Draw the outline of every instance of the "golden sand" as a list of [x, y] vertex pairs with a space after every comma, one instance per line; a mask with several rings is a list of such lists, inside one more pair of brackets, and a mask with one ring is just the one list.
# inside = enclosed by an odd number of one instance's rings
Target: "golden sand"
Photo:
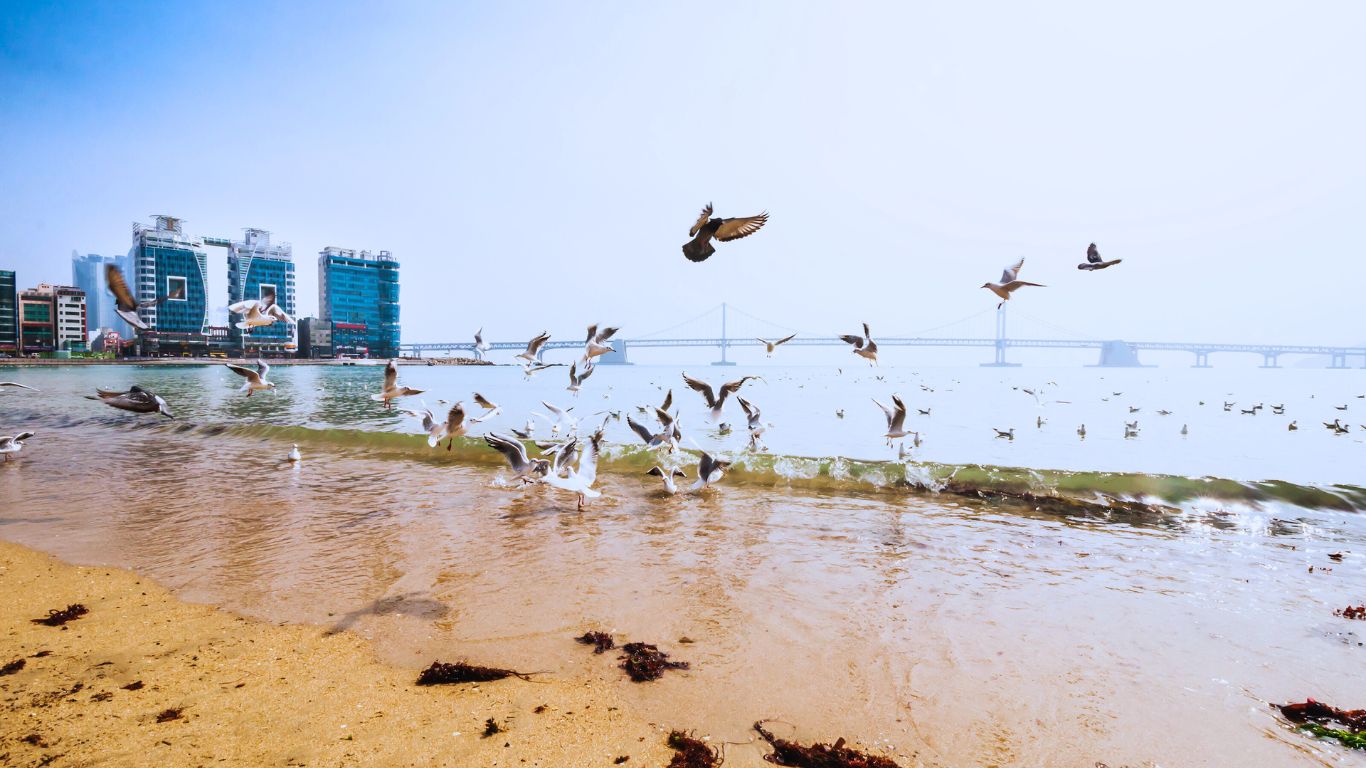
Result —
[[[456, 766], [611, 766], [624, 755], [624, 766], [666, 765], [672, 753], [663, 745], [668, 729], [688, 724], [650, 724], [634, 717], [620, 705], [619, 686], [596, 681], [566, 681], [547, 673], [528, 683], [514, 678], [476, 685], [417, 687], [417, 671], [383, 665], [361, 638], [315, 626], [275, 625], [245, 619], [214, 608], [182, 602], [163, 588], [130, 572], [107, 568], [74, 567], [16, 545], [0, 542], [0, 666], [23, 657], [24, 669], [0, 678], [0, 765], [257, 766], [443, 765]], [[60, 628], [29, 621], [72, 603], [84, 603], [90, 613]], [[481, 735], [490, 717], [506, 730], [490, 737]], [[158, 723], [159, 713], [179, 708], [180, 718]], [[444, 662], [460, 658], [456, 648]]]

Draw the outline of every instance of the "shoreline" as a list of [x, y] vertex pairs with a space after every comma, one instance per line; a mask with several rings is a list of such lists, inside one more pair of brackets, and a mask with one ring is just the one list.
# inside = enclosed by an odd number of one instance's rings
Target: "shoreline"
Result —
[[[204, 366], [230, 363], [253, 364], [260, 358], [255, 357], [191, 358], [162, 358], [64, 359], [0, 358], [0, 367], [107, 366], [121, 365], [138, 366]], [[339, 367], [366, 366], [382, 366], [387, 360], [379, 358], [359, 359], [346, 359], [276, 358], [266, 357], [266, 361], [272, 366], [335, 366]], [[436, 357], [432, 358], [394, 358], [399, 365], [496, 366], [501, 364], [464, 357]]]
[[[0, 763], [7, 765], [139, 764], [186, 765], [612, 765], [616, 757], [629, 756], [626, 765], [663, 765], [671, 755], [664, 742], [671, 725], [648, 723], [628, 711], [619, 692], [626, 681], [560, 679], [552, 669], [525, 682], [514, 678], [483, 684], [418, 687], [417, 671], [383, 664], [364, 638], [318, 626], [270, 623], [244, 618], [215, 607], [185, 602], [148, 578], [123, 569], [75, 566], [18, 544], [0, 540], [0, 666], [23, 658], [23, 669], [0, 677]], [[60, 628], [29, 621], [72, 603], [84, 603], [90, 613]], [[481, 736], [489, 717], [504, 730], [491, 737]], [[179, 709], [179, 717], [158, 723], [158, 714]], [[470, 663], [498, 665], [498, 659], [471, 657]], [[445, 662], [463, 658], [462, 649], [453, 647]]]

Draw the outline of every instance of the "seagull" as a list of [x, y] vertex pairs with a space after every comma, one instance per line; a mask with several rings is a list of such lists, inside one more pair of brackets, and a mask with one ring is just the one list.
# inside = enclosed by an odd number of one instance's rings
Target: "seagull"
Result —
[[676, 495], [679, 490], [674, 480], [677, 477], [687, 478], [688, 476], [685, 471], [676, 468], [668, 472], [658, 465], [656, 465], [645, 474], [662, 478], [665, 491], [670, 495]]
[[1128, 407], [1129, 413], [1135, 413], [1141, 411], [1141, 407], [1136, 407], [1130, 406]]
[[1118, 259], [1106, 261], [1102, 259], [1095, 243], [1091, 243], [1088, 247], [1086, 255], [1087, 262], [1077, 265], [1079, 270], [1093, 271], [1107, 268], [1114, 265], [1121, 263], [1122, 259]]
[[1188, 435], [1188, 425], [1184, 424], [1180, 432], [1181, 435], [1184, 436]]
[[556, 418], [552, 423], [552, 434], [556, 434], [561, 426], [565, 427], [567, 434], [573, 434], [577, 429], [578, 419], [569, 415], [568, 411], [573, 410], [573, 406], [567, 409], [561, 409], [545, 401], [541, 401], [542, 405]]
[[302, 457], [297, 444], [294, 444], [286, 459], [291, 462], [297, 462], [301, 461]]
[[97, 389], [97, 396], [87, 395], [86, 399], [101, 401], [107, 405], [119, 409], [139, 413], [159, 413], [169, 418], [174, 419], [165, 400], [159, 396], [136, 385], [132, 385], [126, 392], [111, 390]]
[[690, 377], [684, 371], [682, 375], [685, 382], [690, 388], [702, 394], [707, 405], [710, 409], [710, 416], [713, 421], [718, 420], [721, 416], [724, 403], [729, 395], [737, 392], [749, 380], [762, 378], [757, 376], [745, 376], [738, 380], [721, 385], [719, 398], [709, 384]]
[[[667, 392], [663, 402], [657, 409], [661, 412], [666, 413], [671, 409], [673, 402], [672, 389], [670, 388]], [[642, 412], [645, 412], [642, 407]]]
[[1348, 409], [1348, 405], [1344, 404], [1345, 405], [1334, 406], [1336, 410], [1343, 411], [1349, 410]]
[[1298, 429], [1297, 422], [1293, 420], [1287, 426], [1288, 431], [1297, 431]]
[[501, 412], [500, 406], [490, 401], [479, 393], [475, 391], [472, 396], [475, 403], [485, 409], [483, 415], [470, 419], [470, 423], [475, 424], [490, 420], [496, 416]]
[[425, 391], [413, 389], [406, 386], [401, 387], [397, 386], [398, 369], [396, 360], [390, 359], [386, 365], [382, 393], [371, 395], [370, 398], [375, 401], [382, 401], [387, 409], [392, 408], [392, 400], [401, 397], [420, 394]]
[[0, 382], [0, 387], [12, 387], [25, 389], [33, 391], [41, 391], [33, 387], [21, 383], [5, 381], [7, 382]]
[[771, 357], [778, 346], [786, 343], [796, 337], [795, 333], [786, 337], [772, 341], [760, 338], [755, 339], [765, 346], [767, 351], [767, 357]]
[[1081, 424], [1077, 430], [1077, 433], [1082, 440], [1084, 440], [1086, 436], [1086, 429], [1084, 424]]
[[228, 369], [247, 379], [239, 391], [245, 391], [249, 398], [255, 391], [270, 390], [276, 387], [275, 383], [265, 380], [271, 367], [264, 359], [260, 359], [256, 370], [229, 363], [225, 364]]
[[234, 325], [239, 329], [248, 330], [252, 328], [270, 326], [278, 320], [288, 323], [293, 321], [276, 302], [276, 295], [274, 291], [262, 292], [260, 300], [246, 300], [229, 305], [227, 310], [232, 314], [243, 314], [243, 319]]
[[697, 479], [689, 489], [691, 491], [698, 491], [722, 479], [726, 470], [731, 466], [732, 461], [716, 459], [704, 451], [701, 451]]
[[1126, 422], [1125, 425], [1126, 430], [1132, 430], [1137, 431], [1139, 428], [1139, 423], [1136, 419], [1134, 422], [1130, 423]]
[[747, 418], [747, 427], [750, 439], [749, 449], [754, 450], [759, 449], [758, 439], [766, 429], [762, 423], [760, 409], [752, 403], [741, 396], [737, 395], [737, 399]]
[[129, 288], [120, 269], [111, 263], [106, 265], [106, 282], [115, 299], [115, 312], [125, 321], [138, 330], [148, 330], [149, 326], [137, 314], [138, 309], [155, 305], [170, 299], [181, 299], [184, 295], [183, 287], [175, 292], [152, 300], [138, 302]]
[[529, 341], [525, 351], [517, 355], [516, 358], [526, 360], [528, 366], [541, 363], [541, 355], [544, 345], [551, 338], [549, 332], [543, 332]]
[[662, 426], [660, 433], [653, 433], [646, 427], [633, 419], [628, 414], [627, 419], [628, 427], [644, 441], [648, 447], [653, 448], [668, 446], [671, 452], [676, 445], [677, 420], [661, 409], [656, 408], [656, 415]]
[[555, 366], [540, 363], [524, 362], [523, 365], [523, 371], [526, 379], [530, 379], [537, 373], [548, 369]]
[[467, 428], [465, 421], [465, 410], [462, 402], [457, 402], [450, 407], [444, 422], [438, 422], [431, 411], [425, 408], [421, 411], [405, 410], [404, 413], [422, 419], [424, 431], [428, 433], [428, 441], [429, 447], [437, 447], [443, 439], [448, 440], [447, 447], [448, 452], [452, 449], [454, 437], [465, 435]]
[[577, 374], [577, 362], [571, 364], [569, 371], [569, 376], [570, 384], [566, 389], [576, 395], [580, 390], [583, 383], [594, 371], [595, 367], [590, 358], [584, 358], [584, 366], [582, 374]]
[[1163, 409], [1159, 409], [1161, 410], [1157, 411], [1158, 415], [1165, 416], [1171, 415], [1172, 413], [1171, 411]]
[[845, 412], [842, 408], [836, 410], [835, 414], [839, 419], [843, 419], [845, 416]]
[[689, 229], [689, 235], [693, 239], [681, 247], [687, 260], [694, 262], [703, 262], [716, 251], [709, 241], [714, 238], [719, 241], [726, 242], [742, 238], [755, 233], [765, 225], [768, 219], [767, 211], [755, 216], [731, 218], [712, 218], [713, 206], [709, 202], [704, 208], [695, 224]]
[[589, 325], [585, 345], [585, 350], [583, 360], [587, 362], [594, 358], [615, 350], [608, 340], [620, 329], [616, 327], [605, 327], [600, 330], [597, 324]]
[[892, 441], [897, 438], [903, 437], [909, 434], [904, 427], [907, 409], [904, 403], [899, 396], [894, 394], [891, 398], [895, 408], [889, 408], [875, 399], [872, 400], [885, 414], [887, 421], [887, 431], [884, 436], [887, 440], [888, 447], [892, 446]]
[[477, 359], [484, 360], [484, 353], [491, 349], [491, 345], [483, 340], [482, 335], [482, 325], [474, 335], [474, 349]]
[[999, 283], [985, 283], [980, 287], [989, 289], [1003, 300], [998, 305], [998, 309], [1008, 300], [1013, 292], [1023, 286], [1046, 287], [1040, 284], [1018, 280], [1017, 276], [1025, 260], [1021, 258], [1016, 264], [1004, 270]]
[[993, 429], [996, 433], [996, 437], [1008, 439], [1013, 441], [1014, 437], [1014, 428], [1007, 430], [1002, 430], [994, 428]]
[[1046, 422], [1041, 415], [1036, 418], [1036, 428], [1041, 429]]
[[841, 335], [839, 339], [853, 346], [853, 353], [869, 360], [871, 365], [877, 365], [877, 345], [871, 338], [868, 324], [864, 322], [863, 327], [864, 333], [863, 337], [856, 335]]
[[17, 454], [24, 446], [24, 441], [35, 436], [35, 432], [22, 432], [14, 436], [0, 436], [0, 454], [4, 454], [6, 463], [11, 460], [11, 454]]
[[927, 417], [931, 415], [931, 409], [921, 409], [917, 408], [918, 414], [922, 416], [927, 416]]
[[489, 433], [484, 436], [485, 443], [504, 455], [514, 473], [514, 480], [520, 480], [524, 484], [534, 483], [549, 472], [551, 464], [548, 460], [539, 458], [530, 459], [523, 444], [514, 439], [498, 433]]
[[[589, 437], [586, 446], [580, 448], [578, 437], [571, 437], [568, 442], [558, 447], [550, 472], [541, 481], [556, 488], [573, 492], [577, 495], [578, 508], [583, 509], [587, 499], [601, 496], [601, 492], [592, 488], [596, 478], [598, 457], [603, 434], [601, 429]], [[572, 469], [568, 466], [577, 453], [578, 457], [576, 466]]]

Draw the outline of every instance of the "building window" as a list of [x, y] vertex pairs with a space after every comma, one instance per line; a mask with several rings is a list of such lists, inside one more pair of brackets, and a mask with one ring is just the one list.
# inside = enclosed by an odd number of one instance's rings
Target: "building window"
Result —
[[166, 278], [166, 295], [170, 301], [188, 301], [187, 290], [187, 279], [182, 276], [177, 276], [171, 275]]
[[278, 303], [279, 299], [276, 286], [272, 284], [261, 283], [258, 287], [258, 299], [264, 301], [268, 295], [269, 296], [273, 297], [273, 301]]

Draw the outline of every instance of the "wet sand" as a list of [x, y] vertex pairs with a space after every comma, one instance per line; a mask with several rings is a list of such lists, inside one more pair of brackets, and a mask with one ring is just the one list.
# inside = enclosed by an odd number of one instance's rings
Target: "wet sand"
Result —
[[[314, 626], [278, 625], [245, 619], [215, 608], [183, 602], [146, 578], [119, 569], [74, 567], [17, 545], [0, 542], [0, 665], [24, 657], [24, 669], [0, 679], [0, 766], [69, 765], [348, 765], [577, 766], [612, 765], [616, 756], [630, 756], [625, 765], [663, 765], [669, 760], [663, 730], [622, 708], [617, 684], [540, 675], [536, 683], [512, 679], [477, 685], [416, 687], [416, 671], [381, 664], [367, 643], [353, 635]], [[28, 621], [75, 601], [86, 605], [91, 613], [60, 628]], [[507, 730], [488, 739], [480, 735], [490, 716]], [[182, 718], [158, 723], [157, 715], [170, 708], [182, 708]], [[144, 687], [131, 691], [123, 688], [140, 680]]]

